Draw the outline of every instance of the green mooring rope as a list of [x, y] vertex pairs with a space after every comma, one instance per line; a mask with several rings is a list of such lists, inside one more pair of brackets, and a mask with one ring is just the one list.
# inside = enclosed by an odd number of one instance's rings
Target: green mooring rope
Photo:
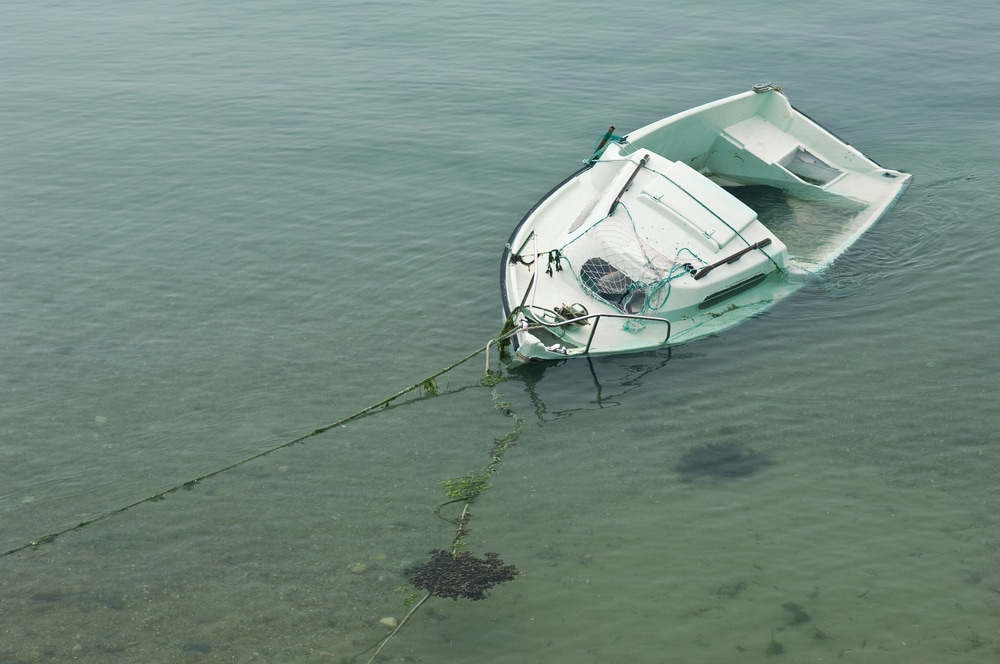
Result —
[[489, 351], [492, 344], [499, 344], [520, 330], [510, 330], [506, 328], [497, 338], [492, 339], [484, 346], [439, 371], [383, 400], [368, 406], [350, 415], [316, 429], [308, 433], [237, 461], [119, 508], [105, 512], [91, 519], [43, 536], [0, 554], [0, 558], [50, 543], [60, 536], [99, 522], [143, 504], [156, 501], [183, 488], [191, 488], [201, 482], [287, 447], [297, 444], [354, 420], [361, 418], [403, 396], [421, 388], [429, 391], [433, 389], [435, 379], [456, 368], [482, 353], [487, 353], [486, 364], [487, 381], [492, 380], [492, 374], [489, 364]]

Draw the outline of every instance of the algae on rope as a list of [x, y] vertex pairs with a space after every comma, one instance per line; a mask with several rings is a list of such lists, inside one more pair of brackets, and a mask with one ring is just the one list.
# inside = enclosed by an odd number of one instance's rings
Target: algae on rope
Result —
[[202, 482], [285, 448], [298, 444], [338, 427], [376, 412], [381, 408], [389, 408], [394, 401], [421, 388], [427, 396], [437, 396], [440, 392], [436, 379], [444, 375], [482, 353], [486, 353], [487, 378], [484, 384], [493, 385], [500, 380], [494, 377], [492, 383], [488, 382], [493, 373], [489, 366], [489, 350], [491, 345], [500, 341], [499, 337], [489, 341], [485, 346], [456, 361], [421, 381], [403, 389], [389, 397], [365, 407], [354, 413], [289, 440], [285, 441], [189, 480], [174, 485], [168, 488], [120, 507], [108, 510], [89, 519], [66, 527], [61, 530], [41, 536], [1, 553], [0, 558], [17, 554], [25, 550], [52, 543], [57, 537], [70, 532], [77, 531], [147, 503], [160, 501], [168, 495], [182, 489], [190, 489]]
[[462, 500], [471, 502], [480, 494], [489, 488], [488, 479], [492, 473], [488, 468], [483, 470], [473, 471], [462, 477], [442, 480], [441, 482], [448, 497], [454, 500]]
[[427, 395], [432, 397], [440, 395], [440, 389], [436, 382], [435, 378], [432, 377], [427, 379], [421, 383], [421, 387], [425, 393]]

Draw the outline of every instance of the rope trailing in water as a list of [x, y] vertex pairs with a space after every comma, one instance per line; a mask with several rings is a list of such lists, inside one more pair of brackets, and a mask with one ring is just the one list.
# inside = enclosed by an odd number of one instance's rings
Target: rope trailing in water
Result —
[[[484, 469], [472, 472], [462, 477], [442, 481], [448, 501], [441, 504], [434, 510], [434, 515], [455, 525], [455, 535], [452, 541], [450, 555], [439, 549], [430, 561], [421, 566], [405, 570], [410, 576], [410, 587], [426, 590], [422, 598], [416, 601], [395, 628], [377, 644], [366, 664], [373, 664], [381, 652], [423, 604], [433, 595], [455, 599], [460, 596], [481, 600], [492, 586], [516, 578], [520, 573], [513, 565], [504, 565], [496, 553], [486, 553], [486, 559], [477, 559], [465, 550], [465, 539], [471, 531], [467, 526], [471, 518], [470, 506], [480, 494], [490, 488], [487, 479], [499, 472], [506, 451], [517, 442], [522, 433], [524, 420], [512, 410], [509, 403], [501, 399], [495, 388], [496, 381], [492, 379], [487, 352], [487, 384], [492, 394], [494, 409], [513, 420], [514, 426], [507, 434], [495, 440], [490, 452], [490, 461]], [[449, 519], [441, 514], [442, 508], [457, 503], [465, 503], [458, 519]], [[481, 567], [473, 566], [473, 573], [468, 569], [458, 570], [462, 565], [447, 565], [444, 561], [455, 560], [464, 557], [463, 561], [472, 561]], [[507, 331], [517, 313], [516, 309], [508, 319], [507, 324], [499, 336], [490, 343], [513, 336]], [[368, 652], [370, 648], [352, 657], [350, 663]], [[444, 565], [444, 575], [438, 565]]]
[[486, 371], [487, 381], [494, 380], [490, 365], [489, 347], [494, 344], [500, 345], [522, 329], [511, 329], [509, 323], [497, 337], [490, 340], [487, 344], [437, 372], [387, 398], [366, 407], [350, 415], [316, 429], [308, 433], [237, 461], [124, 506], [101, 514], [91, 519], [43, 536], [0, 554], [0, 558], [42, 545], [51, 543], [60, 536], [72, 532], [122, 513], [143, 504], [160, 500], [166, 496], [181, 489], [189, 489], [201, 482], [220, 474], [231, 470], [285, 448], [305, 441], [354, 420], [359, 419], [409, 393], [419, 389], [433, 392], [435, 379], [462, 365], [482, 353], [486, 352]]

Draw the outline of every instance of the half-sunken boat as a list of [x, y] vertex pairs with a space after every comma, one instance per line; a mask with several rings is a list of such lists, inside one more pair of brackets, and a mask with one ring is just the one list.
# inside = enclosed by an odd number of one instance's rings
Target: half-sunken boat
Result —
[[816, 273], [830, 264], [891, 208], [913, 176], [884, 168], [792, 107], [779, 87], [769, 84], [665, 118], [619, 138], [611, 127], [583, 167], [544, 196], [516, 226], [502, 255], [500, 288], [514, 362], [635, 352], [686, 342], [722, 331], [762, 311], [796, 290], [805, 280], [795, 276]]

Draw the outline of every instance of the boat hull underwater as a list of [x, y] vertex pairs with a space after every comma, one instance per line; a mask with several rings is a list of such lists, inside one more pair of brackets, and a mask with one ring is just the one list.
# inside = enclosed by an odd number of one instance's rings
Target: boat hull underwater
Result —
[[618, 138], [610, 129], [584, 167], [544, 196], [517, 225], [504, 249], [501, 265], [501, 292], [513, 362], [557, 360], [569, 357], [637, 352], [689, 341], [724, 330], [764, 310], [794, 292], [805, 280], [796, 276], [814, 274], [829, 265], [892, 207], [913, 176], [882, 167], [792, 107], [778, 86], [766, 85], [677, 114]]

